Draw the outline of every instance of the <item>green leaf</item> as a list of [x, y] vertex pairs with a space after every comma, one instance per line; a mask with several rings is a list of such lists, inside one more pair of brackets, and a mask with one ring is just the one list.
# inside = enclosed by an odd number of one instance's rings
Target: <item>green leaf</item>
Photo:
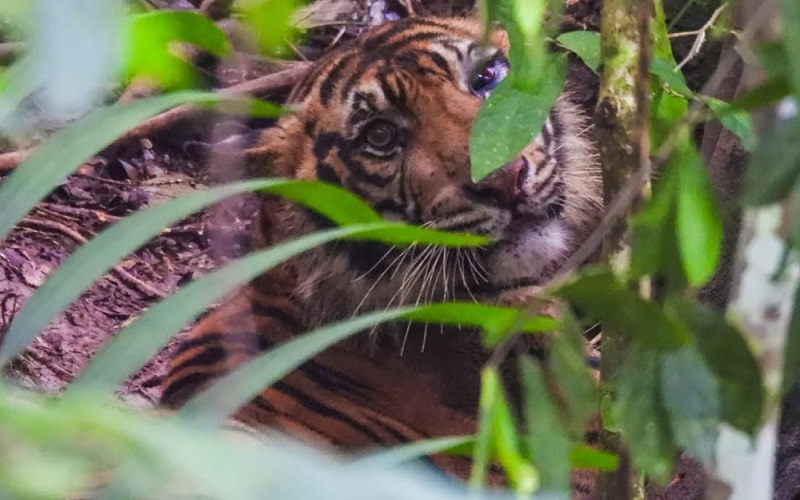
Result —
[[531, 360], [527, 355], [520, 359], [524, 398], [525, 420], [527, 428], [525, 435], [525, 441], [533, 463], [540, 475], [541, 487], [545, 492], [568, 493], [570, 485], [570, 454], [572, 444], [559, 411], [548, 390], [543, 371], [539, 365]]
[[585, 343], [580, 326], [572, 314], [569, 312], [563, 315], [563, 325], [560, 334], [553, 336], [548, 345], [548, 363], [558, 384], [559, 394], [564, 401], [568, 417], [566, 421], [573, 439], [582, 439], [586, 430], [587, 419], [598, 409], [597, 387], [586, 361]]
[[468, 302], [454, 302], [456, 303], [432, 304], [407, 314], [405, 318], [416, 321], [478, 327], [483, 331], [486, 344], [490, 347], [498, 345], [509, 333], [541, 333], [557, 331], [560, 327], [560, 322], [555, 318], [537, 316], [531, 317], [526, 317], [523, 311], [513, 308]]
[[786, 77], [786, 71], [789, 65], [789, 57], [784, 40], [769, 40], [754, 44], [753, 47], [763, 70], [768, 77], [773, 78], [780, 76]]
[[390, 468], [431, 455], [442, 453], [448, 453], [451, 449], [464, 447], [466, 445], [471, 445], [474, 440], [474, 436], [457, 436], [453, 437], [432, 438], [392, 447], [381, 451], [370, 453], [351, 462], [354, 466], [372, 468]]
[[664, 280], [664, 284], [667, 289], [683, 289], [686, 285], [686, 279], [683, 271], [676, 233], [676, 203], [678, 188], [678, 172], [674, 169], [668, 169], [660, 179], [653, 180], [652, 197], [641, 212], [634, 217], [632, 224], [632, 243], [633, 250], [630, 269], [631, 276], [636, 278], [648, 275], [655, 275]]
[[754, 132], [752, 118], [749, 113], [733, 104], [708, 96], [700, 96], [704, 101], [717, 119], [721, 122], [723, 126], [738, 137], [747, 151], [752, 152], [755, 148], [757, 144], [757, 139]]
[[573, 447], [570, 452], [570, 463], [573, 468], [592, 469], [603, 471], [616, 471], [619, 465], [619, 459], [616, 455], [598, 450], [583, 444], [580, 444]]
[[721, 250], [723, 233], [721, 216], [716, 202], [715, 195], [708, 173], [699, 154], [688, 138], [684, 138], [674, 150], [666, 168], [678, 168], [679, 184], [677, 203], [677, 236], [682, 263], [688, 281], [693, 286], [701, 286], [715, 273]]
[[191, 194], [139, 212], [128, 217], [108, 229], [80, 248], [49, 276], [47, 280], [16, 315], [0, 349], [0, 365], [5, 364], [39, 334], [53, 318], [110, 269], [115, 263], [141, 246], [165, 227], [179, 221], [192, 213], [230, 196], [253, 190], [259, 190], [282, 196], [305, 205], [339, 224], [354, 224], [380, 221], [379, 215], [357, 197], [337, 187], [313, 182], [275, 179], [244, 182]]
[[0, 186], [0, 240], [4, 238], [17, 222], [40, 200], [62, 182], [64, 178], [121, 134], [149, 117], [178, 105], [187, 103], [202, 104], [211, 104], [219, 102], [221, 98], [215, 94], [198, 92], [181, 92], [99, 109], [72, 125], [58, 132], [32, 152], [25, 162], [17, 168]]
[[632, 347], [629, 351], [625, 362], [618, 373], [617, 384], [618, 394], [613, 408], [615, 419], [629, 448], [636, 469], [661, 482], [668, 480], [672, 469], [672, 462], [677, 449], [672, 439], [669, 418], [661, 402], [660, 389], [660, 367], [657, 353], [644, 349]]
[[[385, 242], [385, 237], [390, 237], [392, 243], [410, 243], [426, 239], [431, 243], [444, 233], [395, 223], [372, 223], [361, 225], [352, 225], [340, 228], [317, 232], [248, 256], [233, 262], [194, 281], [171, 296], [153, 306], [133, 323], [117, 334], [73, 382], [67, 390], [67, 394], [89, 390], [110, 395], [114, 388], [155, 354], [168, 339], [213, 303], [243, 283], [254, 278], [274, 266], [310, 248], [341, 238], [356, 238], [371, 239]], [[458, 235], [445, 235], [450, 238]]]
[[751, 435], [760, 427], [765, 397], [763, 387], [762, 376], [758, 361], [742, 334], [729, 324], [720, 313], [708, 307], [677, 297], [672, 297], [666, 304], [667, 311], [674, 318], [686, 324], [693, 333], [697, 349], [708, 367], [717, 377], [721, 393], [722, 418], [731, 425]]
[[9, 119], [20, 104], [27, 97], [40, 85], [40, 79], [37, 75], [32, 57], [24, 57], [17, 61], [10, 67], [0, 74], [0, 132], [8, 123]]
[[577, 55], [587, 66], [597, 73], [601, 64], [600, 33], [588, 31], [572, 31], [563, 33], [556, 38], [556, 43], [561, 46]]
[[779, 76], [773, 77], [762, 83], [743, 93], [733, 101], [732, 106], [739, 109], [746, 110], [750, 110], [776, 104], [786, 97], [790, 95], [791, 91], [788, 81], [784, 74]]
[[744, 178], [743, 201], [747, 204], [753, 206], [760, 206], [778, 202], [784, 199], [792, 189], [800, 174], [800, 143], [797, 139], [800, 135], [800, 119], [795, 118], [790, 121], [776, 124], [774, 130], [762, 137], [759, 146], [755, 151], [747, 168]]
[[169, 11], [162, 10], [131, 16], [128, 21], [126, 40], [127, 44], [126, 57], [126, 80], [144, 76], [165, 89], [187, 88], [195, 85], [198, 79], [196, 70], [189, 62], [174, 53], [174, 43], [179, 42], [191, 44], [218, 57], [222, 57], [231, 51], [231, 47], [225, 35], [211, 19], [197, 12], [189, 11]]
[[300, 0], [236, 0], [234, 6], [240, 16], [253, 33], [261, 50], [268, 55], [285, 55], [292, 39], [296, 33], [295, 23], [291, 19], [294, 13], [301, 5]]
[[689, 340], [688, 334], [656, 305], [643, 299], [637, 294], [621, 285], [609, 271], [592, 271], [583, 273], [579, 278], [565, 285], [556, 292], [593, 320], [602, 321], [604, 326], [627, 336], [639, 344], [658, 350], [670, 350], [679, 348], [687, 344]]
[[542, 129], [552, 107], [563, 90], [566, 74], [566, 58], [556, 58], [549, 67], [547, 77], [541, 77], [536, 88], [521, 90], [514, 87], [510, 79], [502, 81], [481, 108], [471, 131], [470, 144], [471, 172], [473, 180], [477, 182], [518, 155]]
[[690, 346], [664, 355], [661, 373], [661, 393], [663, 405], [669, 416], [669, 421], [676, 443], [704, 465], [709, 468], [713, 463], [715, 447], [721, 421], [721, 401], [717, 382], [698, 352]]
[[492, 451], [506, 472], [509, 480], [517, 492], [522, 495], [529, 495], [538, 489], [539, 485], [538, 471], [521, 455], [519, 436], [511, 410], [504, 394], [497, 368], [492, 366], [486, 366], [481, 373], [481, 393], [479, 405], [480, 420], [473, 459], [473, 466], [470, 483], [473, 487], [482, 485], [488, 461]]
[[677, 71], [672, 61], [657, 57], [654, 57], [651, 63], [650, 72], [658, 78], [670, 91], [688, 99], [692, 98], [694, 94], [690, 88], [686, 84], [685, 79], [681, 72]]
[[781, 0], [781, 20], [783, 39], [787, 61], [787, 74], [795, 95], [800, 95], [800, 54], [798, 54], [797, 47], [800, 47], [800, 4], [795, 0]]

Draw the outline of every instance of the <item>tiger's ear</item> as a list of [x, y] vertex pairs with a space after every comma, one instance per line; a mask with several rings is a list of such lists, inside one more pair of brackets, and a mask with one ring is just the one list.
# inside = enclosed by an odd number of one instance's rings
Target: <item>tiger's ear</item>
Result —
[[261, 132], [254, 144], [243, 151], [243, 159], [245, 176], [249, 178], [266, 177], [282, 177], [287, 178], [294, 177], [294, 169], [292, 165], [292, 149], [288, 139], [291, 135], [287, 128], [293, 125], [289, 123], [282, 123]]

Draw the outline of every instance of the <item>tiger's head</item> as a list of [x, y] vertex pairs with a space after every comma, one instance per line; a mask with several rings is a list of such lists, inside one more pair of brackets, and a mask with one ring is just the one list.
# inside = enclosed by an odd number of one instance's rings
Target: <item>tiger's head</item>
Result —
[[[356, 305], [367, 309], [408, 302], [445, 299], [481, 292], [489, 295], [516, 287], [542, 283], [568, 256], [601, 213], [602, 191], [598, 165], [581, 111], [564, 96], [557, 102], [542, 130], [518, 157], [479, 183], [471, 182], [469, 140], [471, 127], [482, 104], [508, 72], [506, 35], [499, 31], [492, 34], [489, 46], [483, 44], [480, 24], [462, 19], [410, 18], [386, 24], [320, 59], [288, 98], [298, 109], [262, 135], [261, 146], [250, 150], [252, 174], [328, 181], [343, 187], [367, 200], [383, 217], [445, 230], [464, 231], [489, 236], [494, 243], [485, 249], [470, 251], [412, 249], [404, 253], [375, 244], [342, 243], [314, 254], [315, 262], [296, 269], [304, 294], [320, 304], [319, 322], [352, 313]], [[293, 235], [317, 228], [310, 218], [265, 208], [261, 226]]]

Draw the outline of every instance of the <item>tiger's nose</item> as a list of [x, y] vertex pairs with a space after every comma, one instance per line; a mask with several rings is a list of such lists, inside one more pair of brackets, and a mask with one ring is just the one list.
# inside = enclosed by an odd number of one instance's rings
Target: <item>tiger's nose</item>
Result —
[[467, 189], [474, 195], [483, 199], [505, 206], [511, 206], [517, 203], [524, 195], [522, 188], [529, 169], [528, 161], [522, 156], [512, 161], [507, 163], [499, 169], [493, 172], [479, 183], [471, 185]]

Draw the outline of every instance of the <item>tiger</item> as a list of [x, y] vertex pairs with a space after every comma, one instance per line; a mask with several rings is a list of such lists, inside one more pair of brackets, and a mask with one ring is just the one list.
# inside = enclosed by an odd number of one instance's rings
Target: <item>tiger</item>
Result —
[[[246, 175], [320, 181], [340, 186], [367, 201], [385, 219], [443, 230], [486, 235], [493, 243], [476, 249], [396, 248], [373, 242], [340, 241], [310, 250], [254, 279], [194, 326], [174, 350], [162, 386], [161, 402], [167, 407], [179, 407], [204, 387], [266, 349], [320, 326], [365, 312], [396, 306], [457, 299], [498, 302], [549, 279], [598, 222], [603, 206], [601, 175], [588, 117], [571, 99], [568, 89], [556, 102], [541, 129], [519, 155], [478, 183], [470, 178], [469, 134], [481, 106], [509, 73], [508, 34], [496, 28], [485, 38], [482, 24], [472, 19], [411, 17], [383, 24], [320, 57], [286, 99], [294, 110], [263, 131], [243, 153]], [[265, 390], [234, 416], [249, 426], [280, 431], [338, 451], [397, 445], [432, 437], [475, 433], [480, 370], [488, 356], [477, 331], [393, 322], [370, 333], [368, 342], [346, 341], [327, 350]], [[325, 218], [277, 197], [263, 196], [253, 226], [256, 247], [268, 247], [332, 225]]]

